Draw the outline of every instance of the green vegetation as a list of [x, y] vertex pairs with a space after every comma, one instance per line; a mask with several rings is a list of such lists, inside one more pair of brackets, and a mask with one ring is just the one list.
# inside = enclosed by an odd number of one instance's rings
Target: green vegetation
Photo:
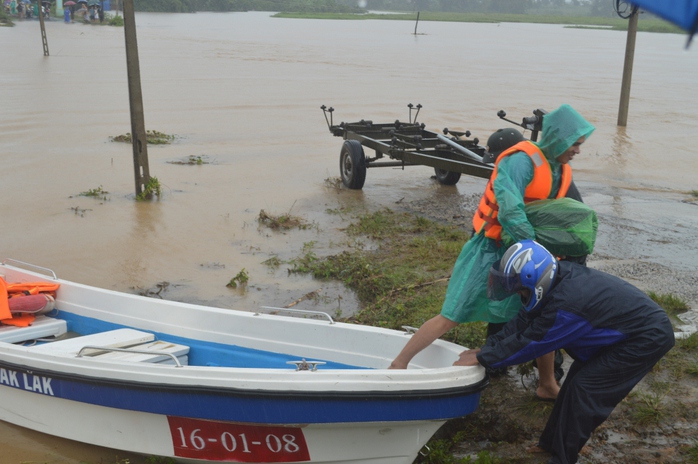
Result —
[[270, 258], [261, 263], [273, 269], [277, 269], [284, 262], [277, 256], [275, 255]]
[[[589, 27], [627, 31], [628, 21], [619, 17], [584, 16], [529, 14], [495, 13], [456, 13], [434, 12], [420, 12], [419, 21], [469, 22], [486, 23], [499, 23], [504, 22], [525, 23], [561, 24], [571, 27]], [[274, 17], [293, 18], [324, 19], [359, 20], [370, 20], [374, 19], [387, 20], [397, 20], [415, 22], [417, 18], [417, 13], [384, 14], [369, 14], [307, 13], [278, 13]], [[643, 17], [638, 23], [638, 31], [646, 32], [683, 33], [681, 29], [663, 20]]]
[[419, 460], [420, 464], [499, 464], [504, 462], [491, 455], [490, 451], [483, 451], [479, 453], [476, 458], [467, 457], [463, 458], [455, 458], [450, 450], [460, 441], [466, 439], [463, 433], [458, 433], [450, 439], [440, 439], [430, 441], [428, 445], [429, 449], [423, 458]]
[[659, 394], [647, 393], [642, 393], [638, 395], [638, 401], [632, 414], [634, 420], [640, 425], [658, 425], [665, 416], [665, 412], [663, 402], [663, 396]]
[[95, 189], [91, 189], [80, 193], [79, 196], [84, 196], [88, 197], [99, 198], [105, 201], [108, 199], [107, 194], [109, 194], [109, 192], [104, 190], [101, 185]]
[[144, 0], [136, 3], [136, 11], [151, 12], [192, 12], [201, 11], [224, 12], [265, 11], [288, 11], [311, 12], [356, 12], [363, 11], [355, 6], [339, 3], [333, 0]]
[[124, 25], [124, 21], [122, 16], [116, 15], [114, 15], [109, 17], [106, 23], [108, 26], [123, 27]]
[[[440, 311], [452, 267], [463, 245], [468, 239], [468, 233], [455, 226], [439, 224], [415, 215], [384, 209], [356, 217], [345, 230], [352, 244], [350, 249], [331, 256], [322, 257], [317, 255], [314, 242], [306, 242], [298, 257], [289, 261], [289, 272], [310, 273], [316, 278], [338, 280], [354, 290], [362, 306], [360, 312], [344, 321], [391, 328], [400, 330], [402, 326], [418, 327]], [[491, 378], [490, 386], [483, 393], [478, 411], [464, 418], [452, 420], [439, 430], [428, 444], [429, 450], [416, 460], [419, 464], [435, 463], [458, 464], [469, 463], [540, 462], [525, 454], [525, 447], [535, 440], [542, 429], [553, 405], [535, 400], [531, 385], [535, 385], [537, 371], [528, 363], [517, 367], [516, 374]], [[651, 430], [676, 421], [694, 423], [698, 418], [695, 408], [686, 406], [686, 396], [680, 393], [687, 384], [694, 383], [698, 372], [698, 333], [684, 339], [677, 340], [675, 348], [668, 353], [638, 386], [637, 391], [622, 402], [607, 423], [611, 430], [626, 430], [630, 427]], [[486, 323], [460, 324], [442, 338], [466, 346], [479, 346], [485, 341]], [[672, 295], [651, 295], [671, 316], [685, 311], [686, 303]], [[698, 454], [693, 447], [681, 451], [682, 455]], [[276, 257], [269, 259], [269, 266], [280, 265]]]
[[143, 191], [135, 197], [140, 201], [152, 199], [154, 195], [161, 199], [162, 191], [162, 187], [159, 181], [156, 177], [151, 177], [147, 183], [144, 187]]
[[226, 287], [232, 288], [236, 288], [239, 286], [244, 286], [248, 283], [249, 279], [249, 275], [244, 268], [226, 284]]
[[176, 464], [176, 460], [172, 458], [166, 457], [165, 457], [150, 456], [146, 458], [146, 464]]
[[0, 27], [5, 26], [14, 26], [14, 22], [11, 19], [6, 13], [3, 7], [0, 10]]
[[[148, 144], [158, 145], [161, 144], [170, 144], [172, 140], [174, 140], [176, 136], [167, 134], [154, 130], [146, 130], [146, 139]], [[128, 133], [117, 136], [110, 137], [110, 140], [116, 142], [132, 143], [132, 136], [130, 132]]]
[[[268, 11], [279, 12], [278, 17], [291, 18], [332, 19], [373, 19], [415, 21], [418, 13], [421, 21], [497, 22], [516, 22], [566, 24], [572, 27], [600, 27], [626, 31], [628, 21], [618, 16], [614, 8], [614, 2], [607, 0], [576, 0], [569, 2], [558, 0], [535, 1], [529, 0], [368, 0], [362, 8], [357, 6], [357, 0], [143, 0], [136, 3], [136, 11], [159, 12], [195, 12], [199, 11], [222, 12]], [[641, 14], [637, 30], [648, 32], [682, 32], [679, 28], [649, 14]], [[384, 12], [395, 12], [392, 14], [369, 14], [367, 9]]]
[[648, 292], [648, 296], [666, 311], [669, 315], [674, 317], [679, 314], [685, 312], [690, 309], [687, 303], [676, 297], [670, 294], [658, 294], [653, 291]]
[[274, 230], [287, 230], [295, 228], [302, 229], [307, 229], [313, 226], [307, 223], [304, 219], [287, 213], [279, 215], [272, 215], [267, 213], [263, 210], [261, 210], [258, 217], [258, 222]]
[[[417, 216], [385, 209], [359, 218], [346, 229], [347, 234], [355, 240], [355, 249], [319, 259], [313, 251], [312, 243], [306, 245], [301, 256], [291, 261], [292, 267], [289, 272], [311, 273], [315, 278], [339, 280], [355, 291], [364, 309], [351, 319], [363, 324], [399, 329], [403, 326], [419, 327], [427, 320], [439, 313], [452, 267], [463, 245], [468, 239], [468, 233], [454, 226], [442, 225]], [[484, 341], [485, 323], [462, 324], [443, 338], [467, 346], [479, 346]]]
[[205, 156], [197, 155], [190, 155], [184, 160], [170, 161], [166, 162], [170, 164], [185, 165], [197, 165], [210, 164], [205, 158]]
[[696, 441], [693, 446], [689, 447], [686, 453], [688, 460], [689, 463], [698, 464], [698, 441]]

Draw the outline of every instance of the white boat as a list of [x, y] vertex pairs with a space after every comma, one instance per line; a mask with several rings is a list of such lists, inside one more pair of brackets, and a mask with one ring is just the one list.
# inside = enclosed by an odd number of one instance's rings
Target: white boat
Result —
[[470, 414], [477, 408], [481, 391], [488, 382], [482, 367], [452, 367], [463, 347], [439, 340], [418, 355], [407, 370], [385, 369], [407, 341], [410, 333], [338, 322], [322, 312], [322, 319], [215, 308], [150, 298], [96, 288], [59, 279], [52, 271], [7, 259], [0, 266], [0, 275], [8, 282], [58, 282], [54, 311], [39, 315], [30, 327], [0, 326], [0, 420], [59, 437], [140, 454], [175, 458], [178, 462], [337, 463], [411, 464], [429, 439], [446, 420]]

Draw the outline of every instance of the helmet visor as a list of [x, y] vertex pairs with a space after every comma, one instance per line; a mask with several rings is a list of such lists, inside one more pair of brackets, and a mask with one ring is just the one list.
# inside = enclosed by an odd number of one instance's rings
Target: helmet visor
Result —
[[500, 262], [496, 262], [490, 269], [487, 292], [489, 299], [499, 301], [506, 299], [524, 288], [516, 273], [507, 273], [500, 271]]

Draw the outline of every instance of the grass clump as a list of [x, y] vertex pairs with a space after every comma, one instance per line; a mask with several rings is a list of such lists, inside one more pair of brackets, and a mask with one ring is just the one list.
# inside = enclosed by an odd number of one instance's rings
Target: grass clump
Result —
[[87, 197], [98, 198], [105, 201], [109, 198], [106, 196], [110, 193], [103, 189], [101, 185], [99, 187], [82, 192], [77, 195], [79, 196], [83, 196]]
[[258, 218], [258, 222], [274, 230], [287, 230], [296, 228], [301, 229], [307, 229], [313, 226], [303, 219], [299, 217], [291, 215], [290, 213], [286, 213], [279, 215], [274, 215], [266, 213], [264, 210], [260, 210]]
[[109, 26], [122, 27], [124, 26], [124, 20], [122, 16], [117, 15], [113, 16], [112, 16], [108, 19], [107, 23]]
[[647, 293], [649, 297], [665, 310], [667, 314], [674, 317], [689, 310], [690, 309], [687, 303], [674, 295], [668, 294], [658, 294], [652, 291]]
[[[146, 140], [148, 144], [157, 145], [166, 144], [170, 144], [175, 138], [175, 136], [167, 134], [154, 130], [146, 130]], [[117, 136], [110, 137], [110, 140], [116, 142], [122, 142], [129, 143], [133, 141], [131, 132]]]
[[[355, 291], [364, 308], [351, 319], [362, 324], [399, 329], [403, 326], [420, 327], [424, 322], [440, 312], [453, 265], [463, 245], [470, 238], [468, 233], [454, 226], [443, 225], [408, 213], [398, 213], [385, 209], [358, 217], [345, 231], [356, 240], [357, 246], [352, 250], [326, 257], [318, 257], [311, 246], [304, 247], [303, 255], [291, 261], [293, 267], [289, 272], [308, 273], [319, 279], [332, 279], [340, 281]], [[462, 324], [447, 334], [444, 338], [466, 346], [478, 346], [484, 341], [485, 323]]]
[[166, 162], [170, 164], [183, 165], [200, 165], [209, 164], [209, 161], [205, 160], [205, 156], [197, 155], [191, 155], [183, 160], [169, 161]]
[[692, 446], [688, 447], [685, 453], [687, 457], [689, 463], [696, 464], [698, 464], [698, 441], [696, 441]]
[[244, 268], [226, 284], [226, 287], [233, 288], [238, 288], [238, 285], [242, 287], [246, 286], [249, 280], [249, 275]]
[[643, 393], [638, 395], [638, 401], [631, 415], [638, 425], [658, 425], [665, 415], [665, 412], [663, 402], [663, 395], [654, 393]]
[[150, 178], [144, 187], [142, 192], [136, 196], [138, 201], [148, 200], [153, 198], [153, 196], [158, 196], [156, 197], [161, 198], [162, 192], [162, 187], [159, 181], [156, 177], [150, 177]]
[[270, 258], [261, 263], [273, 269], [277, 269], [284, 262], [277, 256], [275, 255]]

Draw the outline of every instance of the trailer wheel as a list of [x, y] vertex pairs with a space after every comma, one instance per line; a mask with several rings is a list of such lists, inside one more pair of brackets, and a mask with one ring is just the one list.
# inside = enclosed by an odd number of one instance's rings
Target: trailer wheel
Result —
[[455, 185], [459, 180], [461, 176], [461, 173], [453, 172], [438, 168], [434, 168], [435, 176], [439, 182], [444, 185]]
[[343, 143], [340, 155], [340, 171], [343, 184], [350, 189], [362, 189], [365, 182], [367, 168], [365, 156], [361, 143], [355, 140], [347, 140]]

